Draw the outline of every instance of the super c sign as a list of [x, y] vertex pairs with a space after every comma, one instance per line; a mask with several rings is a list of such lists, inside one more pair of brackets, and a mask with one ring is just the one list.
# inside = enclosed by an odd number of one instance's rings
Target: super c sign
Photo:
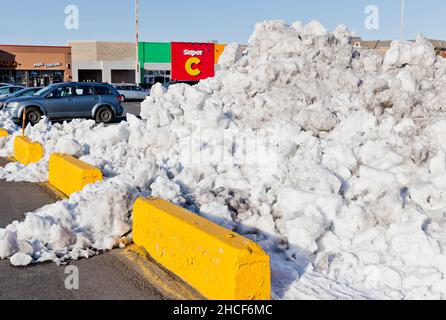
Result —
[[171, 44], [172, 58], [172, 67], [171, 76], [172, 80], [183, 81], [196, 81], [208, 78], [214, 76], [215, 72], [214, 60], [215, 50], [214, 44], [208, 43], [186, 43], [174, 42]]

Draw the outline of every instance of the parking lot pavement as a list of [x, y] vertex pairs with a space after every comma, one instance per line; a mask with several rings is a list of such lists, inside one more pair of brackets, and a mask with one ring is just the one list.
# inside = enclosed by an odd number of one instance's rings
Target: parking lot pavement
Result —
[[[89, 259], [85, 259], [72, 263], [79, 269], [79, 290], [69, 290], [65, 288], [65, 281], [69, 274], [65, 274], [65, 267], [50, 263], [39, 264], [22, 268], [11, 267], [9, 260], [0, 260], [0, 300], [17, 299], [35, 300], [40, 299], [110, 299], [115, 300], [126, 299], [137, 300], [141, 299], [158, 300], [166, 298], [155, 286], [144, 279], [133, 267], [131, 261], [125, 258], [124, 250], [114, 250]], [[20, 183], [15, 183], [0, 181], [0, 228], [4, 227], [15, 220], [22, 220], [25, 213], [58, 200], [55, 195], [38, 184]], [[5, 165], [5, 160], [0, 160], [0, 166]]]
[[141, 104], [141, 102], [126, 102], [122, 103], [124, 110], [124, 112], [122, 116], [121, 117], [117, 117], [110, 125], [115, 125], [121, 123], [121, 121], [126, 121], [126, 114], [132, 114], [138, 117], [140, 116]]
[[139, 116], [140, 114], [141, 106], [141, 102], [125, 102], [122, 104], [124, 108], [124, 114], [128, 113]]

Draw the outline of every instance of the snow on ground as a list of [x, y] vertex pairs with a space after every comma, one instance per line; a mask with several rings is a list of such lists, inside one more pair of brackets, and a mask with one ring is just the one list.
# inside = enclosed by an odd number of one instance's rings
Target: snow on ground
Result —
[[[137, 196], [156, 195], [180, 205], [258, 242], [271, 256], [273, 296], [278, 299], [389, 299], [446, 298], [446, 218], [446, 118], [443, 101], [446, 97], [446, 61], [437, 57], [431, 44], [420, 36], [415, 43], [395, 41], [384, 59], [370, 51], [351, 48], [349, 31], [342, 25], [330, 34], [319, 22], [286, 24], [280, 20], [257, 24], [246, 51], [236, 44], [229, 45], [222, 56], [220, 70], [214, 78], [203, 81], [193, 87], [181, 84], [171, 86], [167, 92], [160, 86], [155, 86], [142, 106], [142, 120], [130, 115], [127, 121], [115, 126], [95, 126], [93, 121], [76, 120], [67, 124], [51, 124], [45, 120], [35, 126], [26, 128], [27, 134], [43, 144], [47, 153], [43, 161], [26, 167], [12, 163], [0, 170], [0, 179], [37, 182], [47, 180], [48, 155], [54, 151], [72, 154], [102, 169], [107, 180], [91, 186], [65, 200], [28, 213], [24, 221], [15, 222], [0, 231], [0, 258], [11, 258], [11, 264], [22, 265], [49, 260], [59, 263], [93, 255], [123, 244], [131, 226], [131, 204]], [[11, 154], [12, 139], [0, 140], [1, 156]], [[0, 113], [0, 124], [18, 132], [4, 113]]]

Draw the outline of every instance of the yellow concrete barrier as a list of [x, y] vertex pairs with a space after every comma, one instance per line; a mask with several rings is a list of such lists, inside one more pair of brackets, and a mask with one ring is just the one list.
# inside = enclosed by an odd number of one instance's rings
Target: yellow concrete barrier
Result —
[[28, 137], [22, 136], [17, 136], [14, 140], [14, 158], [19, 162], [26, 165], [39, 161], [43, 158], [44, 154], [44, 150], [41, 144], [37, 142], [32, 142]]
[[193, 287], [205, 297], [209, 299], [222, 300], [269, 300], [271, 287], [270, 275], [269, 256], [254, 242], [228, 230], [184, 209], [161, 199], [151, 198], [139, 198], [134, 205], [133, 239], [136, 244], [144, 247], [155, 260]]
[[53, 153], [50, 157], [49, 162], [49, 183], [64, 194], [68, 196], [74, 193], [81, 191], [85, 186], [102, 180], [102, 174], [99, 169], [71, 156], [62, 154]]
[[6, 137], [10, 135], [9, 134], [7, 130], [0, 128], [0, 138]]

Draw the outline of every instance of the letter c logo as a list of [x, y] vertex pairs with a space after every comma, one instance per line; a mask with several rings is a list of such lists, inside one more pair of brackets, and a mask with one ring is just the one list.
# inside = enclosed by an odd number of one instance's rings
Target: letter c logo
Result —
[[202, 73], [201, 72], [198, 68], [194, 68], [194, 66], [200, 65], [201, 61], [198, 57], [192, 57], [188, 59], [185, 64], [185, 69], [188, 74], [192, 76], [197, 76]]

